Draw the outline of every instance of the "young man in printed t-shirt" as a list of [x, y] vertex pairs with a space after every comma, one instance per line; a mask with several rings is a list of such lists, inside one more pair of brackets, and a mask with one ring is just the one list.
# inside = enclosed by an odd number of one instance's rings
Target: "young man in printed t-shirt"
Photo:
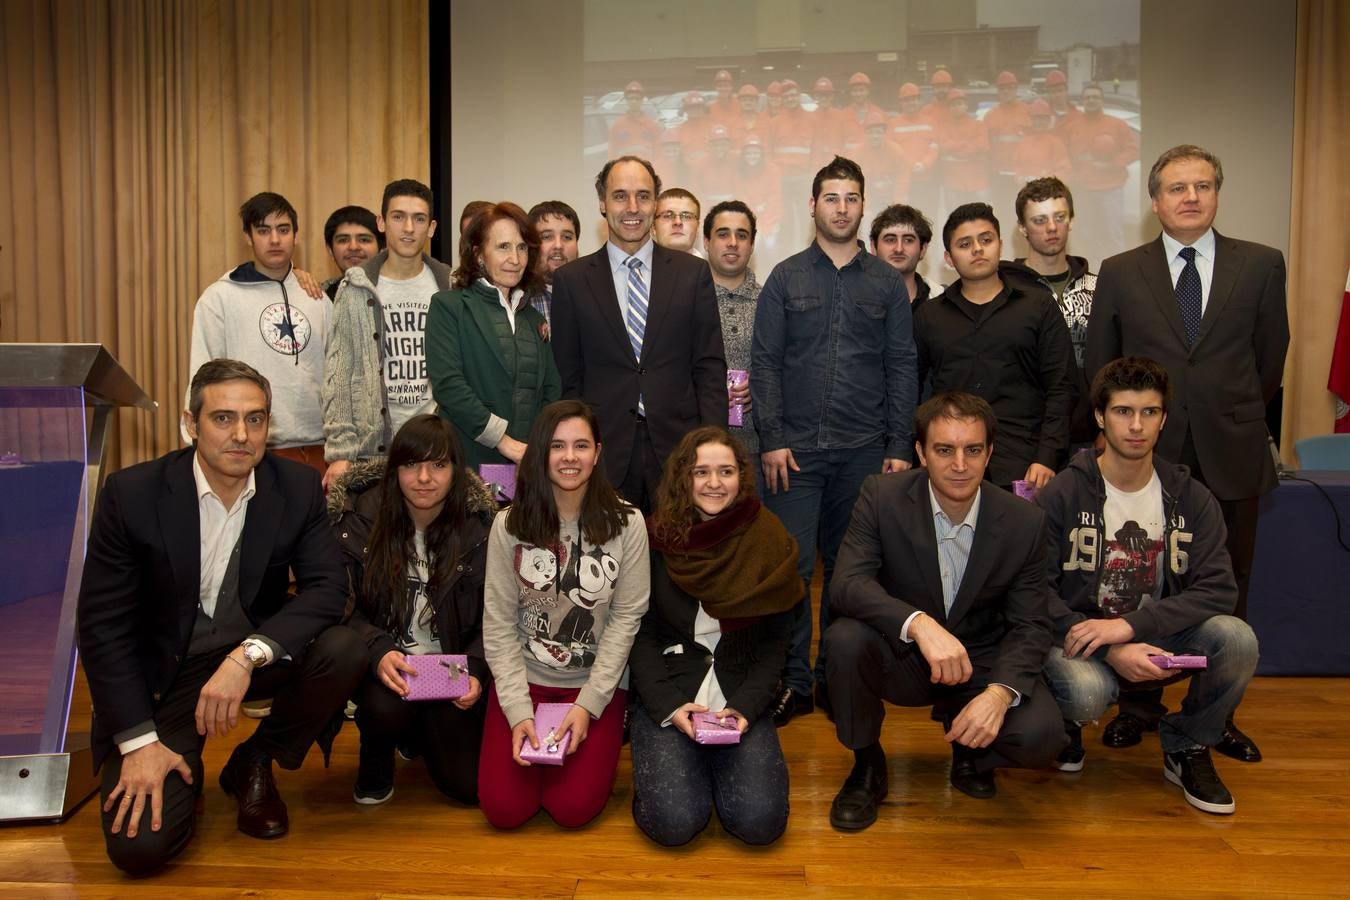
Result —
[[327, 468], [323, 481], [326, 489], [358, 459], [385, 455], [394, 434], [412, 416], [436, 411], [427, 376], [425, 353], [425, 324], [432, 294], [450, 287], [451, 268], [425, 254], [436, 227], [433, 192], [425, 185], [412, 179], [400, 179], [386, 186], [377, 225], [388, 241], [385, 250], [345, 274], [334, 305], [334, 333], [329, 345], [324, 371], [323, 414]]
[[[1220, 742], [1254, 672], [1259, 649], [1251, 627], [1232, 615], [1238, 597], [1221, 510], [1215, 497], [1182, 466], [1158, 458], [1153, 451], [1165, 422], [1171, 390], [1166, 369], [1145, 357], [1125, 357], [1109, 363], [1096, 375], [1091, 390], [1094, 414], [1106, 440], [1100, 455], [1084, 451], [1035, 498], [1046, 513], [1048, 598], [1055, 638], [1046, 659], [1045, 674], [1064, 717], [1071, 743], [1058, 758], [1059, 769], [1074, 772], [1083, 768], [1082, 723], [1096, 719], [1130, 686], [1156, 686], [1180, 672], [1194, 672], [1181, 711], [1163, 716], [1158, 727], [1166, 779], [1182, 788], [1187, 803], [1212, 814], [1232, 814], [1236, 805], [1213, 766], [1210, 749]], [[1182, 671], [1158, 666], [1154, 656], [1189, 655], [1206, 657], [1206, 668]]]

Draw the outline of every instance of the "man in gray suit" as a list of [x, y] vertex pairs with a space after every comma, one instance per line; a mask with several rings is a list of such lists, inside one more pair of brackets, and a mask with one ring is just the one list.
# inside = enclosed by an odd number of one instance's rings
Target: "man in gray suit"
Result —
[[952, 748], [951, 785], [969, 796], [985, 800], [995, 795], [994, 768], [1048, 766], [1068, 741], [1058, 709], [1041, 679], [1041, 665], [1051, 641], [1046, 592], [1044, 516], [1039, 509], [984, 480], [984, 471], [994, 450], [997, 421], [988, 402], [972, 394], [953, 390], [935, 396], [920, 406], [915, 417], [916, 447], [923, 470], [869, 476], [864, 483], [835, 568], [834, 620], [825, 633], [827, 681], [839, 741], [855, 753], [855, 766], [832, 803], [829, 821], [838, 830], [855, 831], [871, 826], [888, 791], [887, 763], [880, 741], [885, 701], [906, 706], [930, 706]]
[[[1160, 457], [1181, 463], [1220, 500], [1239, 595], [1235, 615], [1245, 620], [1260, 496], [1276, 487], [1275, 464], [1268, 450], [1266, 407], [1280, 384], [1289, 339], [1284, 260], [1278, 249], [1222, 236], [1212, 228], [1224, 175], [1219, 159], [1199, 146], [1181, 145], [1164, 152], [1153, 165], [1147, 181], [1153, 209], [1164, 230], [1155, 241], [1105, 260], [1101, 268], [1083, 356], [1088, 376], [1121, 356], [1146, 356], [1165, 366], [1177, 397], [1156, 447]], [[1153, 730], [1163, 710], [1158, 691], [1122, 704], [1122, 714], [1103, 732], [1103, 743], [1120, 748], [1138, 743], [1144, 730]], [[1255, 763], [1261, 757], [1256, 745], [1231, 724], [1216, 749], [1236, 759]]]

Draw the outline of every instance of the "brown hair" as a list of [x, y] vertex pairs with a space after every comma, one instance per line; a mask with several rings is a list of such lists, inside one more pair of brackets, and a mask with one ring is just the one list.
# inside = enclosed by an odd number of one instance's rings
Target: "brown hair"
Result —
[[[549, 471], [550, 445], [558, 426], [567, 419], [580, 418], [586, 422], [597, 447], [603, 445], [598, 420], [591, 408], [580, 400], [560, 400], [545, 406], [537, 415], [530, 430], [525, 452], [518, 467], [516, 491], [507, 515], [506, 528], [513, 537], [537, 547], [553, 547], [559, 542], [560, 522]], [[628, 520], [630, 507], [622, 500], [610, 482], [602, 461], [598, 461], [585, 487], [578, 525], [580, 533], [591, 545], [601, 545], [618, 536]]]
[[937, 418], [947, 418], [960, 420], [975, 419], [982, 421], [985, 428], [985, 444], [993, 447], [997, 428], [997, 419], [990, 405], [981, 397], [964, 391], [952, 390], [936, 394], [919, 406], [915, 414], [915, 428], [916, 440], [921, 447], [927, 447], [926, 440], [929, 427]]
[[698, 449], [705, 444], [720, 444], [732, 449], [738, 469], [738, 484], [737, 503], [748, 497], [756, 496], [757, 487], [749, 454], [742, 442], [720, 426], [706, 425], [695, 428], [684, 436], [666, 460], [652, 516], [653, 531], [661, 542], [674, 546], [686, 544], [696, 516], [692, 493], [692, 472], [696, 462]]
[[467, 288], [480, 278], [486, 278], [486, 270], [479, 258], [491, 226], [498, 221], [508, 219], [516, 224], [524, 241], [528, 247], [528, 255], [521, 282], [517, 285], [528, 297], [542, 289], [542, 277], [537, 271], [540, 243], [537, 232], [524, 210], [514, 203], [505, 201], [495, 204], [490, 204], [475, 215], [468, 225], [460, 245], [459, 267], [453, 272], [452, 287], [459, 289]]

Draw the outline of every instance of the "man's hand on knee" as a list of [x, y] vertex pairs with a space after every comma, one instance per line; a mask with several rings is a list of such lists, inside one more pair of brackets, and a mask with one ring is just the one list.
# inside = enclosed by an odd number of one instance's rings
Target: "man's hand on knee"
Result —
[[972, 667], [964, 645], [934, 619], [926, 614], [920, 614], [910, 623], [909, 634], [930, 666], [932, 683], [948, 685], [962, 684], [972, 676]]
[[222, 662], [217, 670], [201, 690], [195, 712], [197, 734], [214, 737], [225, 736], [238, 722], [240, 705], [250, 685], [253, 666], [243, 659], [239, 648], [235, 648]]
[[971, 700], [954, 719], [944, 739], [975, 749], [989, 746], [997, 737], [1012, 701], [1009, 690], [996, 684], [991, 686]]
[[163, 783], [170, 772], [177, 771], [185, 783], [191, 784], [193, 780], [190, 768], [182, 756], [156, 740], [123, 756], [119, 781], [104, 803], [103, 812], [109, 812], [116, 808], [117, 812], [111, 827], [111, 834], [119, 834], [125, 823], [127, 827], [126, 838], [136, 838], [147, 798], [151, 808], [151, 830], [158, 832], [162, 826]]

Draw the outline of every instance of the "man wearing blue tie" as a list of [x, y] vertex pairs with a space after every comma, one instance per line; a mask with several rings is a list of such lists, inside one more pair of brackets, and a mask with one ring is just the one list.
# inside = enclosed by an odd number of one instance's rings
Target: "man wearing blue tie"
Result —
[[649, 161], [631, 155], [606, 162], [595, 181], [600, 211], [608, 226], [608, 239], [601, 249], [559, 269], [554, 275], [552, 343], [565, 397], [580, 398], [593, 406], [599, 419], [607, 473], [623, 497], [647, 513], [651, 511], [665, 458], [687, 431], [701, 424], [727, 425], [728, 400], [725, 359], [715, 292], [707, 264], [688, 254], [663, 248], [650, 240], [660, 181]]
[[[1198, 146], [1181, 145], [1163, 152], [1149, 173], [1148, 188], [1163, 233], [1152, 242], [1105, 260], [1101, 266], [1084, 352], [1085, 373], [1091, 377], [1110, 361], [1127, 355], [1156, 359], [1168, 372], [1176, 398], [1156, 446], [1159, 457], [1184, 464], [1219, 500], [1238, 589], [1236, 616], [1245, 620], [1248, 584], [1255, 547], [1259, 497], [1276, 486], [1274, 462], [1268, 448], [1266, 407], [1280, 385], [1289, 340], [1284, 259], [1275, 248], [1225, 237], [1212, 228], [1224, 175], [1219, 158]], [[1153, 730], [1163, 710], [1158, 693], [1147, 698], [1127, 698], [1117, 719], [1104, 730], [1103, 742], [1116, 748], [1139, 743], [1143, 730]], [[1215, 750], [1237, 759], [1253, 763], [1262, 757], [1255, 744], [1231, 724]]]

